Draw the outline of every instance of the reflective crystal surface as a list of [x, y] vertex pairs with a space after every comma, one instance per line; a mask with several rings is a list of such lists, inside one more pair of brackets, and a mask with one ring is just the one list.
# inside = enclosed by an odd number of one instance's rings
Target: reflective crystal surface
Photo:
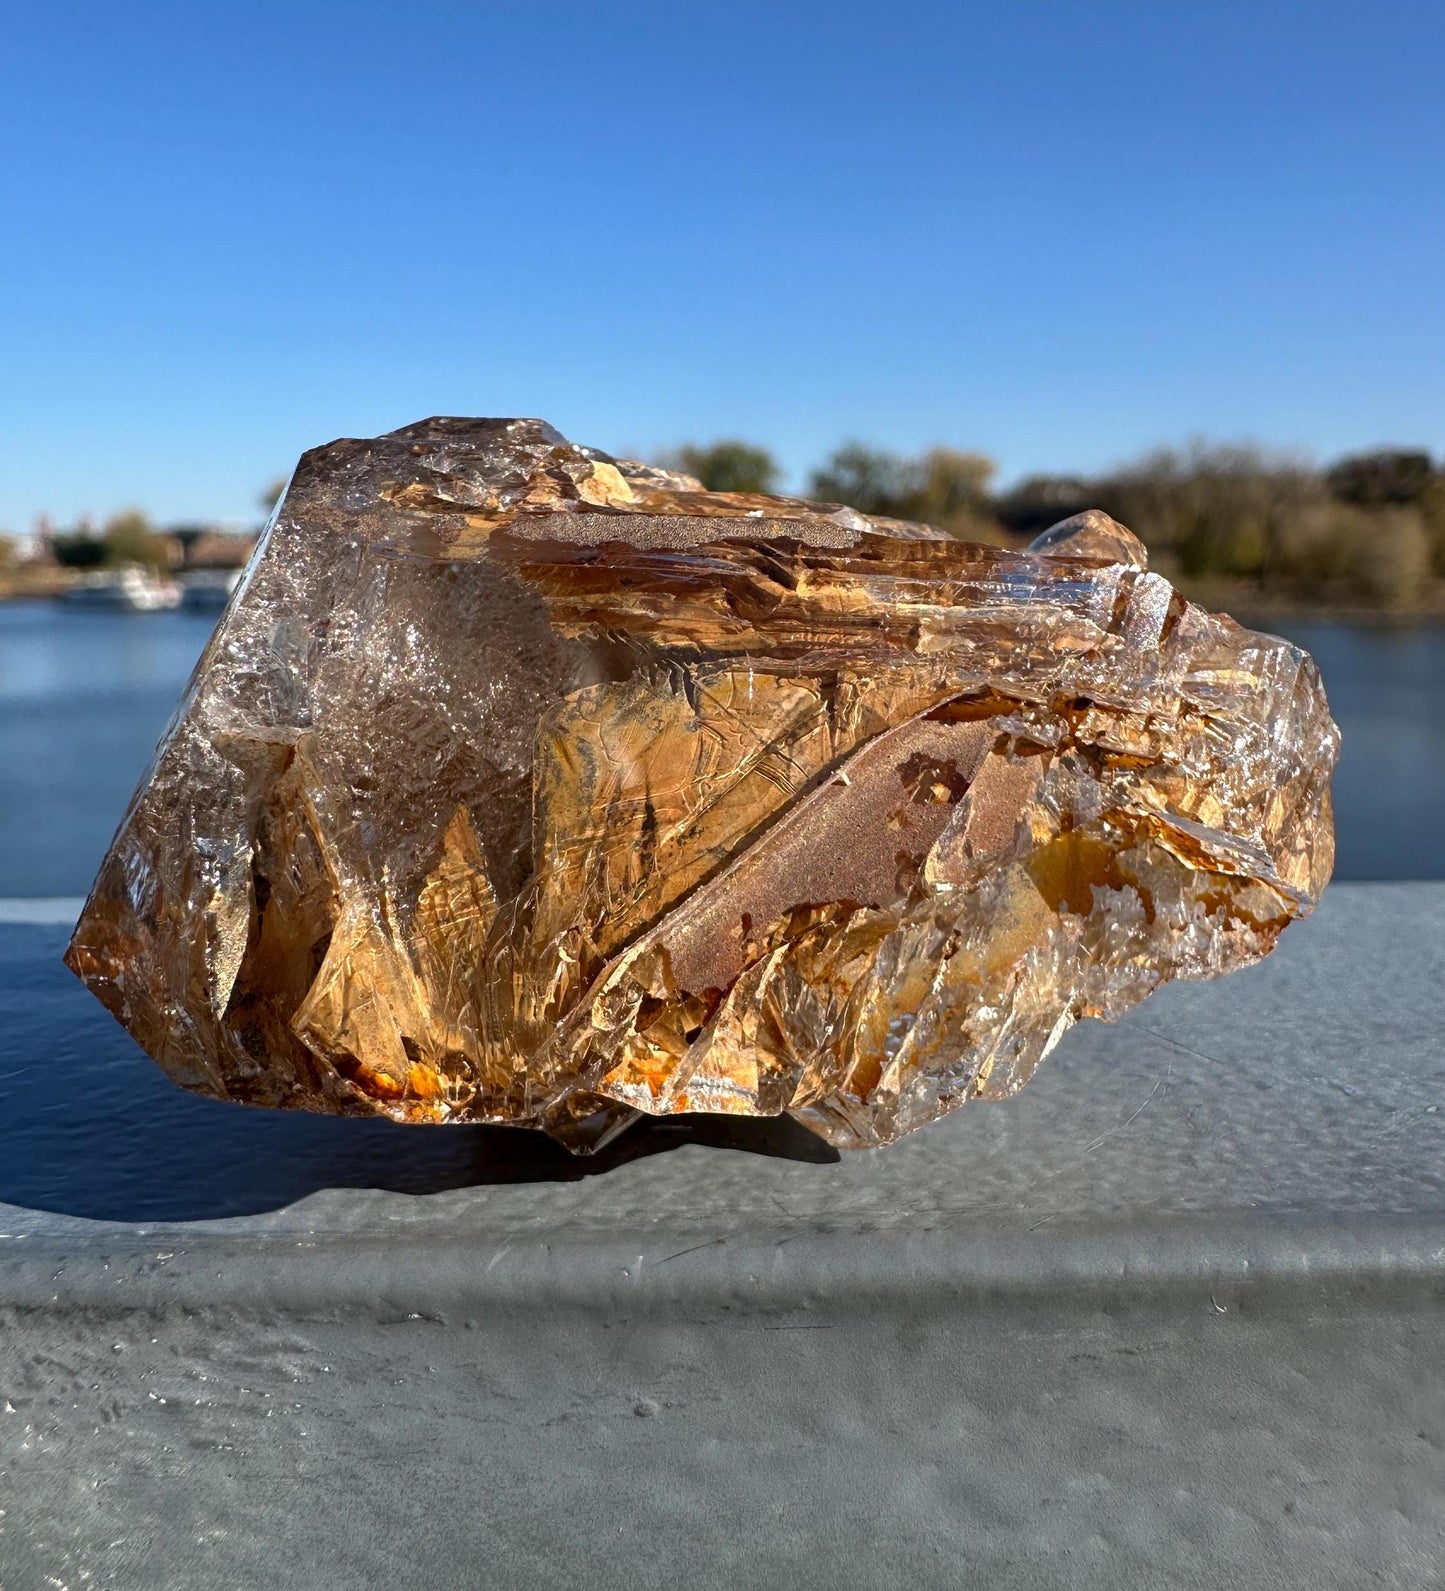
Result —
[[1316, 901], [1333, 864], [1328, 784], [1339, 742], [1313, 663], [1299, 649], [1182, 601], [1125, 528], [1094, 512], [1054, 527], [1027, 554], [955, 542], [928, 528], [789, 499], [707, 493], [692, 479], [576, 447], [539, 421], [433, 419], [374, 440], [338, 442], [305, 455], [105, 861], [66, 960], [177, 1083], [231, 1100], [427, 1122], [478, 1121], [541, 1125], [579, 1149], [594, 1145], [644, 1112], [790, 1113], [839, 1146], [880, 1145], [974, 1098], [1010, 1095], [1079, 1017], [1115, 1018], [1169, 978], [1213, 976], [1257, 959]]

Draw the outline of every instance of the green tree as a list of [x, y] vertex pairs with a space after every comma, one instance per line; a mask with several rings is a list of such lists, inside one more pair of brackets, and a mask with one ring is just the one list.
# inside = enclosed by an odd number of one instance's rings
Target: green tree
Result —
[[1097, 488], [1093, 482], [1079, 476], [1038, 474], [1025, 478], [993, 501], [994, 511], [1005, 528], [1016, 535], [1031, 539], [1058, 522], [1099, 504]]
[[903, 517], [939, 528], [961, 537], [973, 537], [998, 527], [990, 503], [989, 484], [997, 470], [993, 460], [982, 454], [935, 446], [910, 468], [914, 481], [902, 500]]
[[736, 439], [726, 439], [707, 445], [685, 444], [676, 450], [673, 460], [676, 468], [698, 479], [709, 492], [772, 493], [776, 491], [780, 471], [776, 460], [767, 449]]
[[997, 466], [985, 455], [936, 446], [918, 458], [908, 458], [852, 440], [837, 449], [811, 477], [810, 492], [816, 499], [847, 504], [866, 514], [921, 522], [967, 539], [1001, 539], [1001, 529], [993, 513], [988, 488]]
[[56, 563], [63, 567], [77, 569], [96, 569], [105, 561], [107, 545], [88, 519], [83, 519], [70, 530], [55, 533], [50, 541]]
[[118, 514], [107, 521], [104, 532], [104, 562], [109, 565], [138, 564], [154, 569], [164, 568], [168, 562], [164, 540], [157, 532], [148, 517], [141, 510], [131, 509]]
[[1151, 547], [1168, 552], [1186, 576], [1218, 576], [1255, 579], [1268, 573], [1286, 527], [1324, 494], [1319, 477], [1306, 463], [1287, 455], [1270, 455], [1253, 446], [1194, 442], [1183, 450], [1161, 449], [1093, 483], [1099, 506], [1135, 531]]
[[1437, 476], [1430, 454], [1424, 450], [1385, 448], [1342, 458], [1329, 468], [1325, 478], [1332, 494], [1343, 501], [1367, 507], [1419, 503]]
[[849, 441], [840, 446], [810, 478], [810, 495], [816, 500], [846, 504], [868, 515], [904, 517], [905, 503], [918, 487], [917, 470], [899, 455], [856, 441]]

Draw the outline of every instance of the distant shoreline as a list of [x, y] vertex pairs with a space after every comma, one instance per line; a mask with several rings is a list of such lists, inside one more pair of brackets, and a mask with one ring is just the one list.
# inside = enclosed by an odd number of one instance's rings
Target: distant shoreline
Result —
[[1434, 605], [1409, 610], [1362, 607], [1286, 605], [1247, 608], [1204, 603], [1214, 611], [1227, 613], [1245, 628], [1268, 632], [1273, 625], [1332, 623], [1370, 629], [1414, 629], [1445, 625], [1445, 607]]
[[1445, 582], [1431, 581], [1421, 602], [1411, 606], [1391, 607], [1354, 602], [1312, 600], [1283, 592], [1274, 593], [1255, 587], [1171, 581], [1186, 599], [1213, 612], [1227, 614], [1247, 628], [1268, 630], [1273, 623], [1282, 625], [1330, 622], [1376, 628], [1410, 628], [1445, 624]]
[[[1256, 590], [1233, 592], [1216, 588], [1193, 592], [1182, 587], [1182, 594], [1197, 605], [1228, 615], [1247, 628], [1267, 631], [1274, 624], [1336, 623], [1368, 628], [1401, 629], [1445, 624], [1445, 593], [1434, 589], [1424, 603], [1412, 608], [1389, 608], [1351, 604], [1315, 603], [1282, 597], [1274, 599]], [[74, 582], [70, 579], [62, 578], [12, 587], [0, 581], [0, 606], [30, 602], [58, 602]]]

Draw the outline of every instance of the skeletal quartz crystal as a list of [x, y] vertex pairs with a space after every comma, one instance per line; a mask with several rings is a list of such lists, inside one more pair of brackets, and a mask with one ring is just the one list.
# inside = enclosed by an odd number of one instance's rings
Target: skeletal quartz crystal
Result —
[[1213, 976], [1258, 959], [1316, 901], [1333, 865], [1328, 783], [1339, 743], [1313, 662], [1297, 648], [1190, 605], [1147, 566], [1139, 541], [1098, 512], [1056, 526], [1025, 553], [957, 542], [932, 529], [786, 498], [708, 493], [693, 479], [575, 446], [540, 421], [433, 419], [370, 441], [342, 441], [306, 453], [114, 841], [68, 952], [68, 964], [179, 1084], [232, 1100], [420, 1122], [481, 1121], [541, 1126], [575, 1147], [591, 1147], [646, 1112], [789, 1113], [840, 1147], [881, 1145], [975, 1098], [1011, 1095], [1078, 1018], [1115, 1018], [1169, 978]]

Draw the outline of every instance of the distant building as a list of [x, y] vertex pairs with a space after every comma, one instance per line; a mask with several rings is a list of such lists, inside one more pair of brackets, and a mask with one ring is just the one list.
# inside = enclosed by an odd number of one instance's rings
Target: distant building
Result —
[[169, 544], [171, 567], [178, 572], [240, 569], [246, 564], [256, 544], [257, 536], [251, 532], [237, 532], [206, 524], [181, 524], [168, 527], [161, 533]]

